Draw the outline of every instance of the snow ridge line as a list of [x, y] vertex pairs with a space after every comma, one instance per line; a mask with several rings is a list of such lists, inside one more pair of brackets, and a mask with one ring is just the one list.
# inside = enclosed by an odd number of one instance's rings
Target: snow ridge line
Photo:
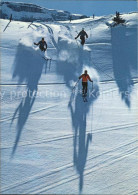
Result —
[[[19, 147], [23, 147], [37, 145], [44, 144], [44, 143], [46, 144], [51, 142], [60, 141], [66, 139], [70, 139], [74, 137], [74, 135], [73, 134], [69, 134], [67, 135], [60, 136], [58, 137], [50, 138], [46, 140], [40, 140], [40, 142], [34, 143], [28, 142], [21, 144], [21, 143], [20, 141]], [[106, 132], [119, 130], [125, 128], [135, 127], [138, 126], [138, 122], [134, 123], [131, 123], [118, 126], [119, 125], [115, 126], [106, 128], [105, 126], [105, 128], [95, 129], [96, 130], [92, 132], [92, 134], [102, 133]], [[1, 147], [1, 149], [8, 149], [13, 147]], [[91, 133], [91, 130], [90, 131], [86, 131], [86, 133]], [[77, 136], [78, 138], [78, 135]]]
[[[9, 186], [7, 186], [1, 190], [2, 192], [13, 189], [14, 188], [15, 188], [37, 179], [37, 180], [47, 176], [49, 176], [58, 172], [66, 169], [69, 168], [73, 167], [73, 163], [70, 163], [61, 167], [59, 167], [51, 171], [50, 171], [47, 173], [38, 174], [34, 176], [29, 177], [29, 180], [24, 180], [20, 182], [15, 183]], [[87, 163], [93, 160], [94, 159], [98, 158], [104, 155], [108, 154], [112, 152], [116, 152], [118, 150], [135, 143], [138, 141], [136, 140], [131, 140], [131, 142], [127, 143], [116, 148], [114, 148], [111, 150], [90, 158], [87, 161]], [[90, 173], [94, 171], [92, 169], [95, 168], [97, 169], [95, 170], [94, 170], [95, 172], [98, 168], [99, 169], [99, 165], [102, 165], [103, 163], [104, 161], [104, 163], [109, 161], [109, 163], [111, 158], [112, 160], [112, 158], [116, 160], [115, 156], [116, 157], [120, 155], [119, 153], [118, 155], [114, 155], [111, 157], [110, 157], [102, 162], [99, 162], [95, 165], [91, 167], [89, 167], [86, 169], [85, 170], [85, 175], [91, 174]], [[78, 176], [74, 175], [73, 176], [73, 180], [79, 178]], [[66, 178], [67, 182], [72, 181], [72, 179], [67, 179], [68, 177]], [[50, 184], [50, 190], [52, 187], [55, 183], [54, 184]], [[61, 180], [63, 181], [62, 184], [64, 184], [64, 178]], [[129, 148], [128, 152], [133, 150]], [[32, 192], [25, 192], [28, 193], [34, 193]], [[135, 148], [137, 149], [138, 148], [136, 147], [132, 149], [136, 149]], [[100, 167], [102, 168], [106, 165], [102, 166]], [[91, 169], [90, 171], [89, 168], [91, 168]], [[42, 185], [40, 188], [43, 187]], [[48, 185], [46, 188], [49, 187]], [[59, 183], [61, 182], [60, 180]], [[107, 164], [106, 166], [108, 166]], [[57, 187], [56, 185], [55, 187]], [[98, 167], [97, 166], [98, 164]], [[35, 193], [36, 195], [36, 192]]]
[[[124, 151], [121, 153], [108, 158], [107, 159], [92, 166], [88, 166], [86, 170], [85, 168], [84, 175], [84, 176], [89, 175], [91, 173], [103, 168], [113, 164], [125, 158], [130, 155], [131, 155], [136, 152], [137, 152], [137, 147], [133, 148], [133, 152], [132, 149], [129, 149], [124, 152]], [[34, 193], [34, 192], [39, 194], [45, 192], [47, 190], [52, 189], [59, 186], [64, 184], [70, 182], [79, 178], [76, 174], [72, 174], [72, 175], [66, 177], [56, 182], [53, 182], [53, 184], [51, 184], [45, 187], [45, 183], [41, 185], [39, 185], [39, 189], [36, 185], [35, 189], [34, 187], [32, 192], [31, 190], [26, 192], [27, 193]]]

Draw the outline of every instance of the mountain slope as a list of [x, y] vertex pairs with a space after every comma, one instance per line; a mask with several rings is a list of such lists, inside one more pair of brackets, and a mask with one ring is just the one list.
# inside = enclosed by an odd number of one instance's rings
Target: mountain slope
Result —
[[88, 16], [76, 14], [72, 14], [66, 11], [59, 10], [55, 10], [43, 8], [39, 6], [32, 4], [23, 3], [7, 2], [2, 2], [0, 3], [1, 11], [1, 18], [6, 19], [10, 18], [10, 17], [12, 13], [12, 16], [13, 20], [24, 21], [34, 21], [38, 20], [45, 21], [61, 21], [70, 20], [70, 18], [73, 20], [82, 18], [86, 18]]

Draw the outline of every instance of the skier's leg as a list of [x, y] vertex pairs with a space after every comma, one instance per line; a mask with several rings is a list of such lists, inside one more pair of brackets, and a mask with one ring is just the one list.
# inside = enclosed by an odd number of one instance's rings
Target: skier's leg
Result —
[[85, 94], [87, 95], [88, 83], [86, 81], [86, 90], [85, 88], [86, 92]]
[[81, 44], [84, 45], [85, 41], [85, 38], [82, 38], [81, 40]]
[[82, 93], [83, 97], [85, 93], [85, 84], [86, 83], [82, 82]]
[[39, 46], [40, 50], [45, 52], [46, 50], [43, 46]]
[[83, 82], [83, 96], [85, 96], [85, 92], [86, 88], [85, 90], [86, 85], [85, 87], [85, 82]]
[[43, 50], [43, 49], [40, 45], [39, 48], [42, 52]]
[[87, 82], [85, 82], [84, 85], [84, 94], [86, 97], [87, 93]]

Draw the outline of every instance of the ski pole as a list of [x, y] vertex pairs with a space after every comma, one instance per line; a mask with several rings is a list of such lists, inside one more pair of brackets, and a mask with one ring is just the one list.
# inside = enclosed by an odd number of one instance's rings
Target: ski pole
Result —
[[[78, 45], [77, 39], [75, 39], [78, 47], [79, 49], [79, 43]], [[77, 33], [78, 35], [78, 31], [76, 31]]]
[[79, 49], [79, 46], [77, 40], [75, 39], [78, 47]]
[[93, 80], [92, 82], [92, 92], [93, 90]]
[[79, 79], [78, 79], [75, 85], [72, 90], [74, 90], [76, 87], [79, 81]]
[[93, 116], [93, 105], [92, 103], [92, 107], [91, 116], [91, 135], [92, 133], [92, 128]]

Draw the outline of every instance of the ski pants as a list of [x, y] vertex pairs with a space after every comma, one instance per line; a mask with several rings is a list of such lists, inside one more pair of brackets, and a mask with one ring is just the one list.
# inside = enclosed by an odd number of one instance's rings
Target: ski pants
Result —
[[81, 41], [81, 44], [84, 45], [85, 41], [85, 37], [83, 36], [80, 37]]
[[82, 90], [82, 94], [85, 95], [87, 94], [88, 83], [86, 82], [82, 82], [82, 88], [83, 86]]
[[46, 50], [47, 49], [41, 46], [39, 46], [40, 50], [45, 52]]

